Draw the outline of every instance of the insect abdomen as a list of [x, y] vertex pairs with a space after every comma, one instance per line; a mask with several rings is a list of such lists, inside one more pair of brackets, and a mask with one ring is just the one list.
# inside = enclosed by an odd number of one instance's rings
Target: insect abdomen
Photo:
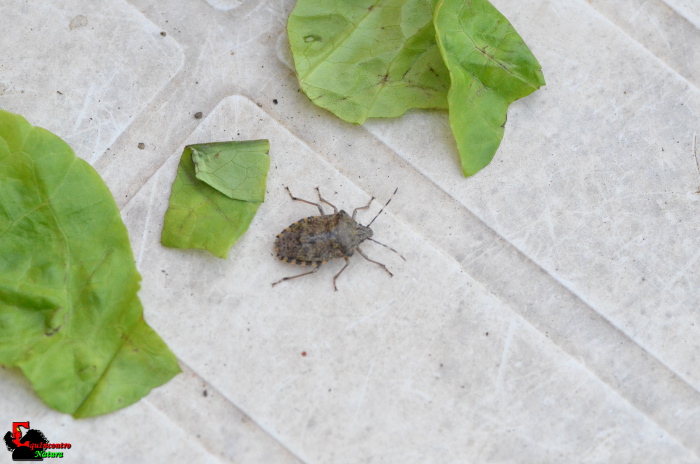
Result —
[[340, 218], [338, 213], [333, 215], [313, 216], [305, 218], [292, 224], [277, 236], [275, 243], [275, 250], [278, 258], [288, 262], [295, 262], [296, 264], [317, 263], [352, 255], [352, 250], [347, 250], [339, 241], [337, 235], [337, 226]]

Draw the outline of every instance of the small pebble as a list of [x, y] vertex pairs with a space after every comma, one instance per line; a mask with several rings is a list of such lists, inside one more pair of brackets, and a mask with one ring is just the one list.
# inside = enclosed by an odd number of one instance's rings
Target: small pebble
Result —
[[160, 35], [164, 37], [167, 35], [166, 32], [162, 31], [164, 32], [160, 32]]
[[145, 144], [143, 143], [138, 143], [138, 148], [142, 150], [145, 149]]
[[276, 104], [278, 104], [278, 100], [277, 99], [273, 99], [273, 103]]
[[197, 119], [201, 119], [203, 117], [203, 113], [202, 112], [199, 112], [195, 113], [194, 117]]

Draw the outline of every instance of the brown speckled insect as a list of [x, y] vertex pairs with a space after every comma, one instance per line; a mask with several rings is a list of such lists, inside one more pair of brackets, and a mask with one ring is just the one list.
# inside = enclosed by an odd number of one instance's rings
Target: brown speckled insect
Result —
[[274, 286], [282, 282], [311, 274], [317, 272], [321, 265], [332, 259], [343, 258], [346, 262], [345, 266], [333, 277], [334, 288], [337, 292], [336, 280], [349, 264], [349, 259], [356, 251], [365, 259], [380, 266], [391, 276], [394, 276], [383, 264], [371, 259], [359, 249], [359, 245], [365, 240], [369, 240], [379, 244], [393, 251], [405, 260], [396, 250], [371, 238], [373, 234], [370, 226], [392, 199], [394, 194], [367, 226], [362, 226], [355, 221], [355, 217], [358, 210], [368, 209], [374, 198], [364, 207], [355, 208], [351, 216], [344, 211], [340, 211], [333, 205], [321, 197], [320, 188], [316, 187], [320, 202], [327, 204], [333, 208], [334, 213], [327, 215], [320, 204], [294, 197], [288, 187], [285, 187], [292, 200], [299, 201], [316, 206], [321, 211], [321, 216], [311, 216], [297, 221], [278, 234], [275, 243], [275, 251], [278, 258], [286, 262], [304, 266], [315, 266], [311, 271], [299, 275], [286, 277], [272, 284]]

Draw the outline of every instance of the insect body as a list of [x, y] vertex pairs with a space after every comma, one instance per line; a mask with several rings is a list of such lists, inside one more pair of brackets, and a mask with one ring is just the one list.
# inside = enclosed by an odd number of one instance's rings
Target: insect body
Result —
[[349, 264], [349, 259], [356, 251], [367, 260], [380, 266], [391, 276], [394, 276], [383, 264], [369, 258], [359, 249], [359, 245], [366, 240], [371, 240], [381, 245], [386, 246], [371, 238], [374, 232], [368, 227], [390, 202], [391, 198], [370, 223], [366, 226], [359, 225], [355, 219], [357, 211], [369, 208], [373, 198], [366, 206], [357, 208], [353, 212], [351, 217], [344, 210], [338, 211], [336, 207], [321, 197], [320, 190], [316, 187], [320, 202], [325, 203], [333, 208], [334, 213], [327, 215], [320, 204], [297, 198], [286, 188], [292, 200], [304, 202], [318, 207], [322, 215], [308, 217], [294, 223], [288, 227], [277, 236], [275, 243], [275, 250], [278, 258], [286, 262], [304, 266], [308, 265], [314, 268], [310, 271], [296, 276], [286, 277], [272, 284], [273, 286], [283, 281], [292, 279], [315, 273], [321, 265], [332, 259], [343, 258], [346, 262], [345, 266], [335, 275], [333, 281], [335, 290], [337, 291], [336, 280]]

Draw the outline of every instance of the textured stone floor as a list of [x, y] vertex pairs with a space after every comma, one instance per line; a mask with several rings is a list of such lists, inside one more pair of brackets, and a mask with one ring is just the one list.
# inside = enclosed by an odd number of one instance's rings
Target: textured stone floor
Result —
[[[46, 408], [17, 370], [4, 369], [0, 378], [0, 408], [9, 431], [11, 421], [28, 420], [57, 442], [72, 442], [66, 462], [402, 463], [700, 463], [700, 176], [697, 141], [700, 130], [700, 1], [688, 0], [492, 0], [516, 27], [543, 66], [548, 86], [511, 106], [504, 140], [492, 164], [471, 179], [462, 178], [445, 112], [414, 111], [396, 120], [372, 120], [361, 126], [347, 124], [309, 102], [298, 89], [284, 28], [292, 0], [55, 0], [3, 0], [0, 10], [0, 106], [58, 134], [99, 171], [114, 194], [129, 232], [143, 282], [141, 293], [146, 318], [177, 355], [185, 372], [132, 407], [96, 419], [77, 420]], [[159, 239], [171, 185], [184, 144], [259, 138], [271, 141], [267, 198], [247, 233], [224, 261], [205, 253], [162, 248]], [[314, 213], [313, 207], [289, 201], [284, 185], [303, 198], [312, 198], [317, 185], [331, 202], [348, 210], [400, 190], [373, 227], [376, 238], [401, 251], [406, 261], [372, 242], [362, 247], [368, 255], [387, 264], [394, 276], [359, 258], [353, 260], [333, 292], [332, 277], [344, 263], [329, 264], [317, 274], [271, 288], [270, 283], [299, 270], [273, 258], [273, 237], [291, 222]], [[371, 218], [382, 205], [376, 203], [359, 217]]]

